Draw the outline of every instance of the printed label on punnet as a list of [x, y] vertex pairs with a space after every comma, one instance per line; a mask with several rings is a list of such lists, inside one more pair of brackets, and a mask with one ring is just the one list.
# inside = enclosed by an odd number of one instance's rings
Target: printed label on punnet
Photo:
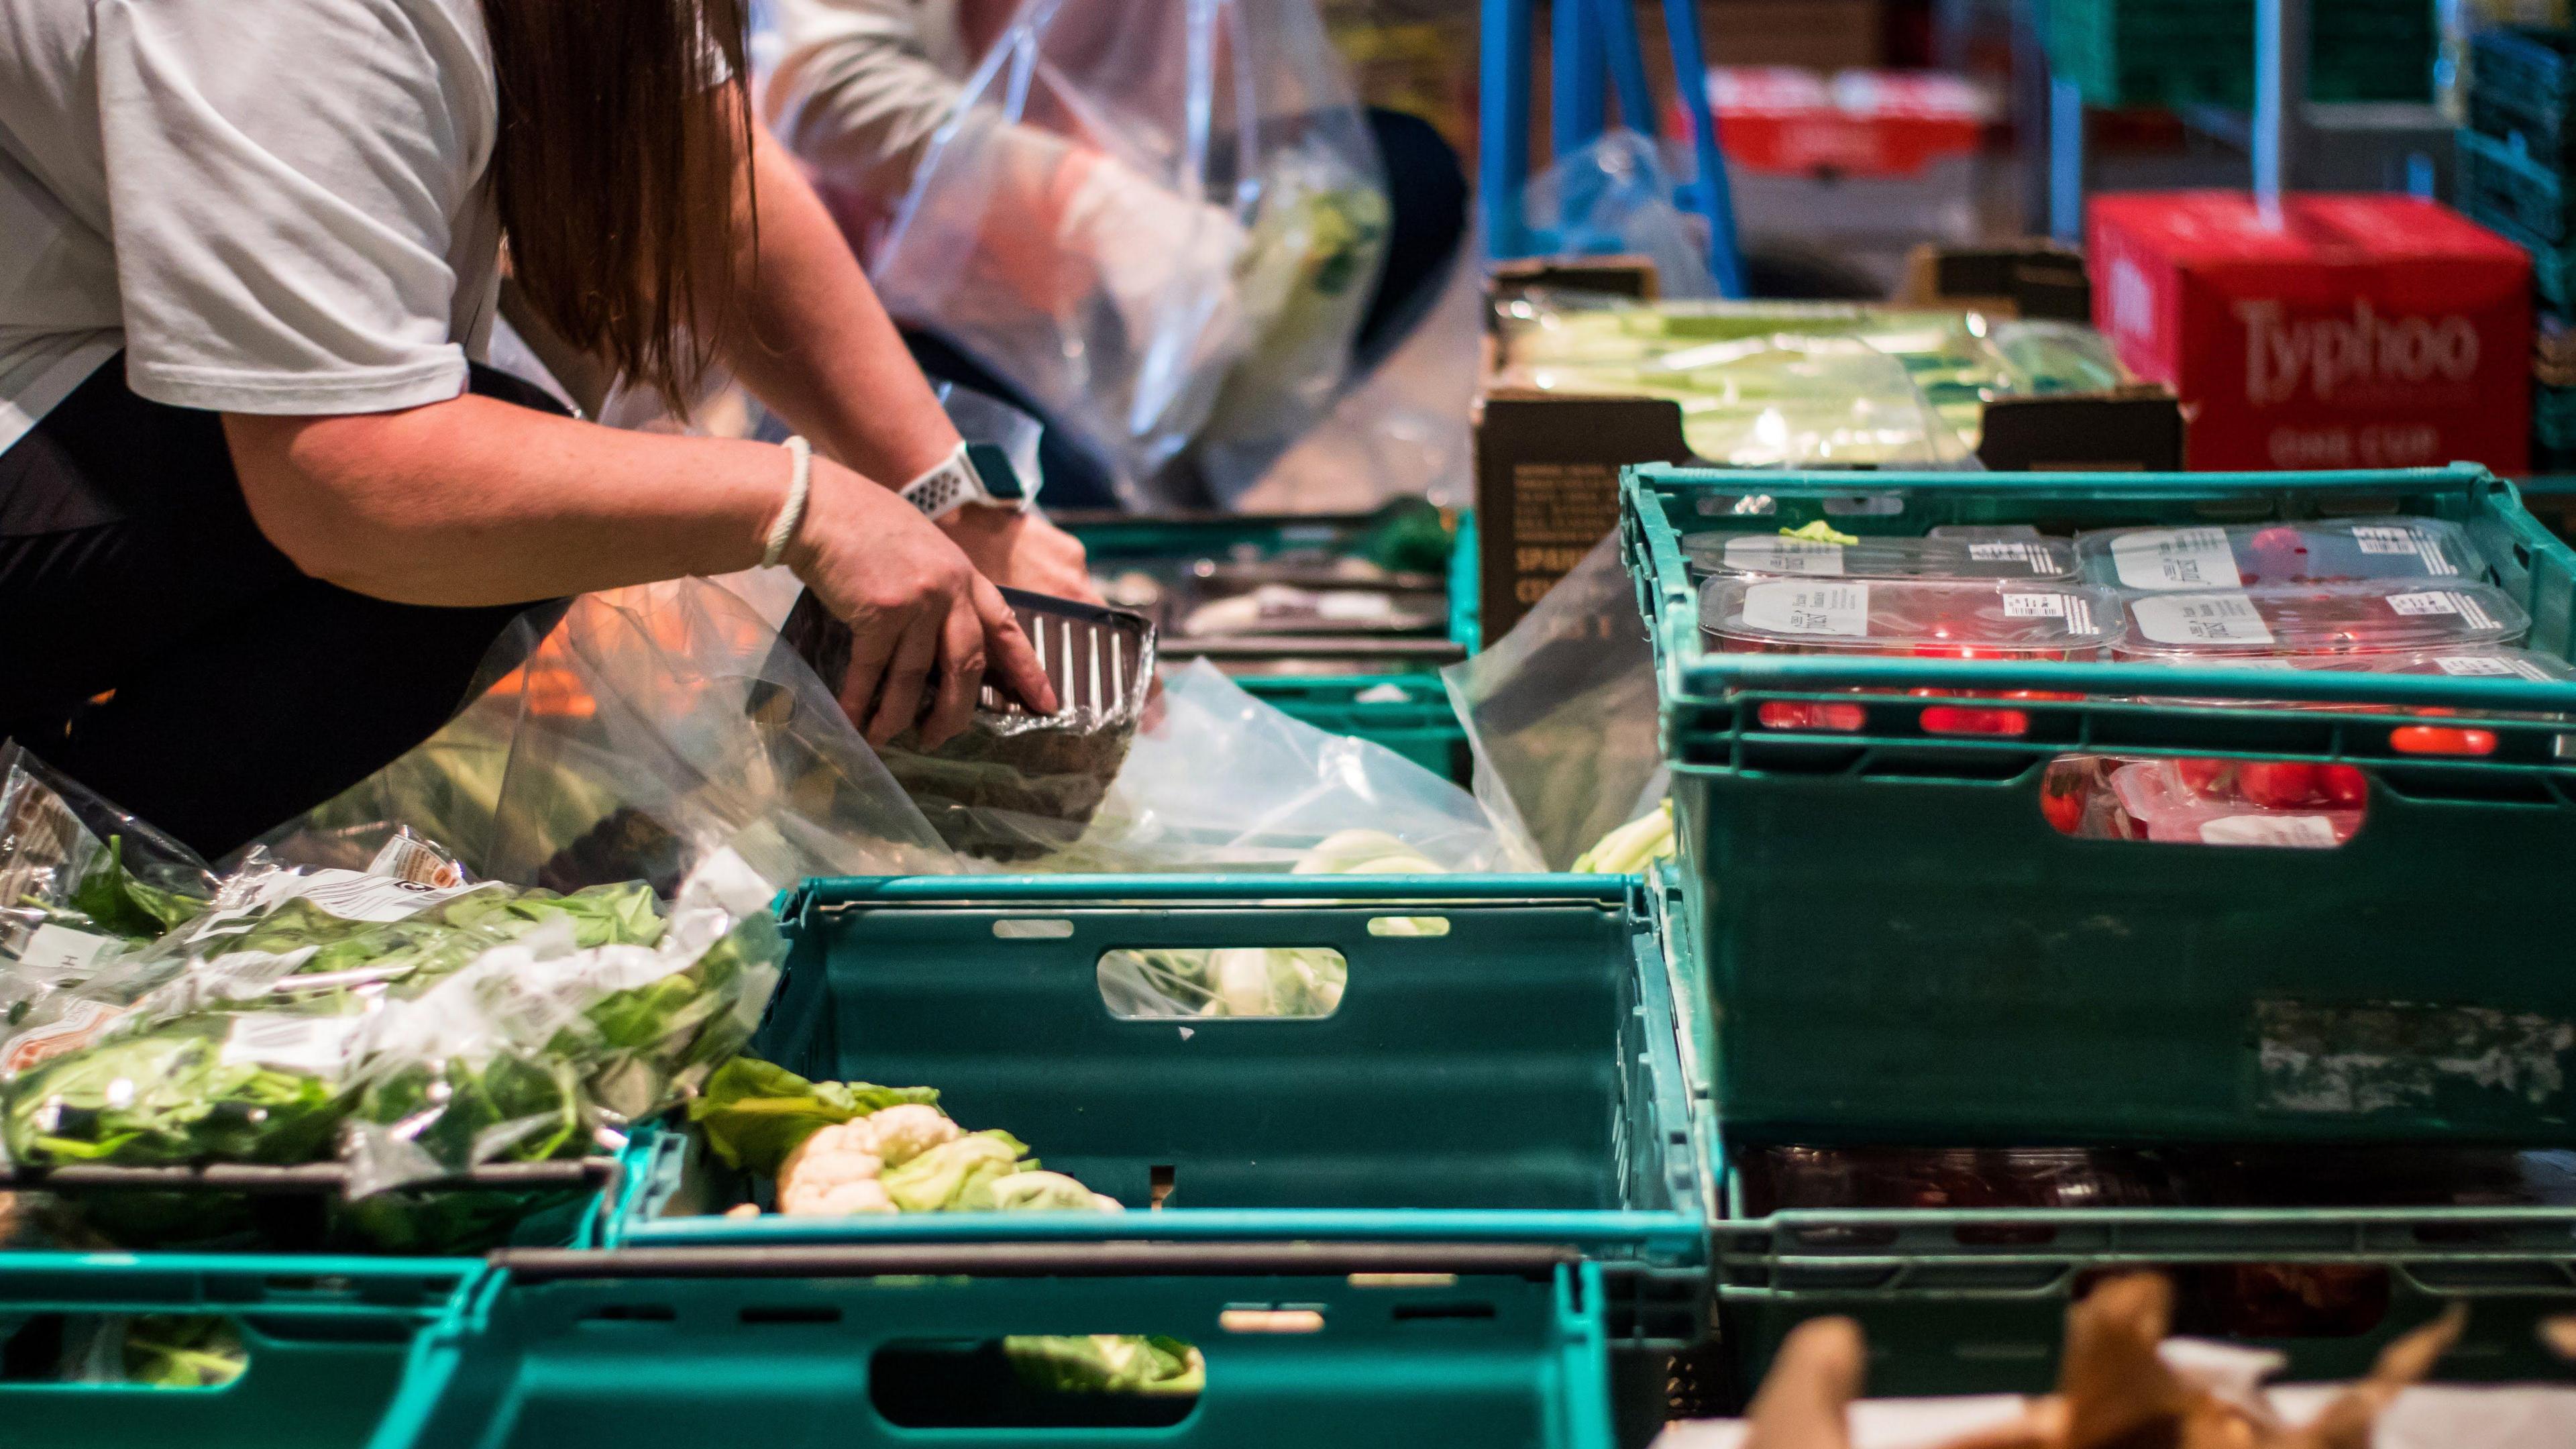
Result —
[[42, 1062], [86, 1046], [123, 1014], [125, 1009], [92, 999], [73, 1002], [58, 1020], [21, 1033], [0, 1046], [0, 1076], [27, 1071]]
[[2410, 528], [2396, 525], [2364, 525], [2354, 527], [2353, 536], [2360, 552], [2373, 555], [2394, 555], [2427, 552], [2422, 546], [2429, 542]]
[[2007, 618], [2056, 617], [2065, 621], [2069, 632], [2075, 634], [2090, 634], [2094, 627], [2089, 601], [2079, 595], [2051, 593], [2022, 593], [2008, 592], [2001, 595], [2003, 611]]
[[2320, 815], [2238, 815], [2205, 822], [2200, 831], [2202, 842], [2217, 845], [2263, 846], [2302, 848], [2331, 848], [2340, 842], [2332, 820]]
[[1726, 541], [1723, 557], [1727, 568], [1750, 573], [1838, 577], [1844, 573], [1844, 552], [1841, 544], [1810, 539], [1742, 537]]
[[2473, 628], [2490, 629], [2494, 627], [2494, 620], [2475, 599], [2463, 593], [2436, 590], [2389, 595], [2387, 601], [2392, 610], [2402, 616], [2418, 617], [2440, 615], [2453, 615], [2461, 618]]
[[2270, 645], [2276, 640], [2250, 597], [2242, 592], [2138, 599], [2129, 606], [2139, 628], [2150, 641], [2171, 645]]
[[2148, 590], [2171, 590], [2233, 585], [2241, 580], [2224, 529], [2207, 527], [2175, 530], [2147, 530], [2115, 536], [2110, 544], [2118, 577], [2125, 587]]
[[1862, 583], [1812, 584], [1780, 581], [1751, 584], [1744, 592], [1742, 615], [1746, 627], [1777, 633], [1865, 638], [1869, 631], [1869, 585]]
[[2548, 672], [2528, 659], [2487, 656], [2444, 656], [2434, 660], [2436, 667], [2444, 674], [2463, 677], [2520, 677], [2537, 682], [2546, 682], [2549, 678]]
[[2032, 574], [2053, 573], [2058, 567], [2045, 544], [2034, 542], [1996, 541], [1979, 541], [1968, 544], [1970, 560], [1978, 562], [2021, 562]]

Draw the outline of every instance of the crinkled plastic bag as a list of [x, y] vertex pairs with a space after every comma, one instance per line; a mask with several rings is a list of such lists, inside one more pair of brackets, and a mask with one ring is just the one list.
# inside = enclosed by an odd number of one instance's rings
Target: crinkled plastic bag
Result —
[[1709, 298], [1721, 295], [1709, 263], [1706, 230], [1674, 205], [1675, 187], [1652, 140], [1631, 129], [1612, 128], [1530, 180], [1524, 191], [1524, 214], [1532, 228], [1554, 236], [1556, 252], [1574, 255], [1626, 254], [1647, 257], [1654, 265], [1661, 295], [1674, 298]]
[[43, 990], [85, 977], [105, 955], [128, 943], [148, 941], [200, 910], [215, 892], [215, 876], [192, 850], [60, 773], [18, 744], [0, 742], [0, 1010], [9, 1026], [23, 1024], [21, 1005]]
[[1167, 468], [1204, 429], [1240, 444], [1290, 438], [1327, 408], [1347, 366], [1347, 349], [1382, 259], [1387, 209], [1379, 159], [1311, 0], [1039, 0], [1025, 7], [967, 84], [956, 110], [933, 139], [876, 261], [875, 283], [895, 314], [933, 330], [1021, 388], [1049, 415], [1103, 453], [1130, 499], [1150, 500]]
[[1137, 734], [1127, 761], [1089, 829], [1074, 846], [1026, 867], [1033, 870], [1171, 872], [1312, 872], [1335, 839], [1366, 830], [1383, 843], [1372, 858], [1408, 857], [1424, 871], [1488, 871], [1524, 868], [1526, 862], [1473, 797], [1452, 782], [1371, 741], [1331, 734], [1303, 723], [1241, 689], [1208, 661], [1165, 673], [1162, 717]]
[[808, 667], [777, 645], [777, 630], [750, 604], [715, 582], [687, 579], [578, 597], [552, 625], [543, 610], [524, 618], [494, 650], [485, 672], [495, 679], [458, 718], [424, 744], [261, 844], [277, 860], [344, 865], [368, 859], [401, 823], [446, 843], [476, 876], [561, 890], [640, 878], [668, 897], [691, 867], [726, 847], [779, 887], [811, 875], [954, 873], [960, 867]]
[[1605, 538], [1508, 633], [1481, 653], [1442, 672], [1454, 706], [1465, 726], [1475, 764], [1475, 795], [1550, 870], [1565, 870], [1608, 833], [1653, 808], [1668, 791], [1669, 774], [1660, 745], [1653, 658], [1616, 534]]

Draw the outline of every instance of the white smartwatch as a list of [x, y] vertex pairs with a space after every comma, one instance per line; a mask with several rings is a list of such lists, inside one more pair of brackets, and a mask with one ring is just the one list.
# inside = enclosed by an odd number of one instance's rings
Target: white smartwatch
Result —
[[969, 503], [1025, 511], [1034, 506], [1038, 488], [1022, 482], [1004, 450], [995, 445], [961, 443], [945, 460], [902, 488], [900, 494], [928, 517], [938, 519]]

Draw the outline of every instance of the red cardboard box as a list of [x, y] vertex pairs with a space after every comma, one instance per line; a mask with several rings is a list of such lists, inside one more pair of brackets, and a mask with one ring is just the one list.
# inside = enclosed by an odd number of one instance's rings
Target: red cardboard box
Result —
[[2527, 466], [2530, 428], [2529, 365], [2532, 343], [2529, 259], [2521, 249], [2435, 202], [2385, 195], [2299, 195], [2285, 200], [2283, 225], [2268, 227], [2246, 192], [2101, 195], [2089, 215], [2096, 320], [2132, 372], [2173, 386], [2190, 418], [2188, 460], [2194, 470], [2377, 468], [2473, 461], [2510, 474]]

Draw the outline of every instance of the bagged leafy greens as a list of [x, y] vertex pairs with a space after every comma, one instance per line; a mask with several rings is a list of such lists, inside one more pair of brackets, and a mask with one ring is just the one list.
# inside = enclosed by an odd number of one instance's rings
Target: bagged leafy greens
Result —
[[433, 887], [338, 870], [249, 872], [227, 884], [214, 909], [130, 959], [93, 999], [122, 1003], [97, 1038], [0, 1082], [0, 1132], [17, 1162], [143, 1165], [222, 1161], [288, 1164], [340, 1156], [351, 1163], [353, 1195], [498, 1161], [585, 1154], [601, 1133], [669, 1103], [745, 1042], [774, 981], [783, 946], [767, 913], [768, 885], [733, 858], [721, 855], [691, 877], [667, 919], [641, 882], [558, 895], [491, 884]]

